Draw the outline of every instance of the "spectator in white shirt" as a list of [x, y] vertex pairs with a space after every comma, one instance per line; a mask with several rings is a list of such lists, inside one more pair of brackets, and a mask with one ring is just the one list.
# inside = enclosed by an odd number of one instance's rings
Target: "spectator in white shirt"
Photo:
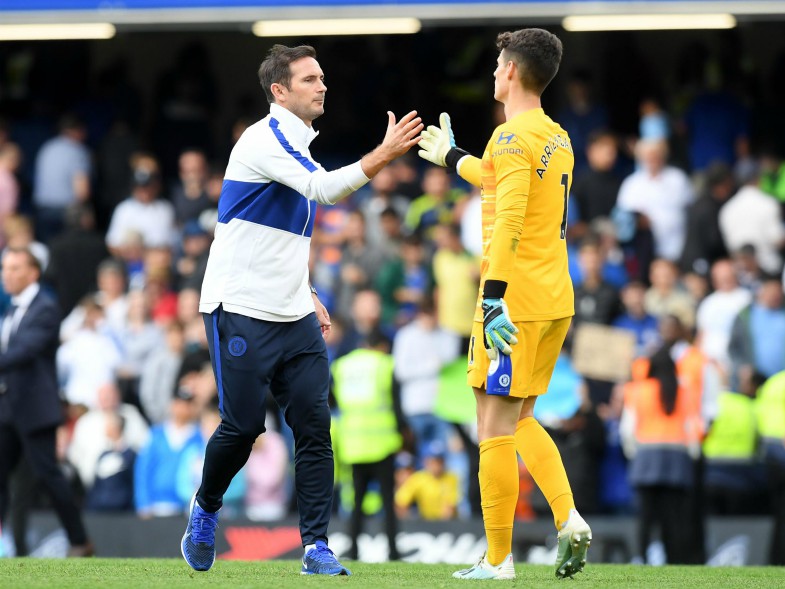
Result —
[[729, 367], [728, 347], [734, 320], [741, 310], [752, 303], [752, 296], [749, 290], [740, 287], [738, 281], [733, 264], [730, 260], [722, 259], [714, 263], [711, 269], [711, 278], [714, 292], [706, 297], [699, 305], [697, 311], [697, 328], [701, 349], [710, 359], [718, 362], [727, 371]]
[[456, 335], [440, 329], [432, 300], [428, 298], [421, 304], [414, 321], [399, 330], [395, 337], [393, 345], [394, 371], [395, 378], [400, 382], [402, 411], [417, 440], [418, 456], [422, 455], [422, 450], [432, 441], [447, 442], [448, 425], [433, 414], [438, 388], [438, 380], [441, 369], [455, 359], [460, 352], [460, 338]]
[[78, 305], [83, 309], [84, 319], [82, 326], [68, 341], [59, 348], [56, 356], [58, 375], [67, 401], [73, 405], [82, 405], [91, 410], [97, 407], [97, 391], [102, 384], [113, 380], [121, 361], [121, 355], [114, 341], [101, 329], [105, 313], [93, 296], [88, 296]]
[[143, 367], [148, 360], [160, 347], [165, 339], [165, 335], [161, 327], [155, 324], [152, 320], [149, 305], [144, 293], [138, 289], [128, 293], [128, 310], [125, 324], [122, 330], [114, 336], [122, 345], [122, 359], [118, 371], [118, 384], [125, 400], [129, 400], [136, 403], [139, 397], [139, 381]]
[[620, 189], [617, 205], [621, 209], [639, 213], [648, 217], [654, 238], [656, 255], [667, 260], [676, 261], [680, 258], [686, 237], [686, 211], [694, 196], [688, 177], [683, 171], [675, 167], [667, 165], [667, 144], [661, 140], [641, 140], [635, 145], [636, 159], [640, 168], [624, 180]]
[[170, 202], [158, 198], [161, 191], [161, 179], [157, 161], [151, 156], [144, 155], [136, 157], [132, 163], [133, 170], [132, 179], [132, 195], [118, 205], [112, 216], [106, 238], [108, 248], [115, 255], [119, 255], [121, 247], [125, 244], [127, 233], [138, 232], [142, 237], [145, 247], [172, 247], [176, 233], [174, 209]]
[[729, 250], [735, 253], [746, 245], [753, 245], [759, 265], [766, 273], [778, 273], [782, 267], [782, 258], [779, 251], [785, 244], [785, 227], [780, 206], [777, 200], [763, 192], [759, 187], [759, 174], [753, 171], [744, 186], [724, 205], [719, 214], [720, 231]]
[[[108, 258], [99, 264], [97, 271], [97, 282], [98, 290], [94, 295], [96, 300], [104, 310], [104, 324], [109, 335], [119, 334], [125, 327], [128, 306], [126, 294], [126, 281], [124, 264], [120, 261], [112, 258]], [[80, 329], [84, 321], [85, 313], [84, 307], [77, 305], [61, 323], [60, 332], [61, 342], [66, 342]]]
[[97, 273], [97, 284], [98, 288], [97, 299], [104, 309], [108, 328], [116, 332], [124, 327], [128, 311], [128, 302], [126, 293], [127, 285], [125, 267], [122, 262], [116, 259], [107, 259], [98, 266]]
[[76, 469], [83, 484], [88, 488], [93, 484], [98, 460], [103, 452], [112, 448], [112, 441], [107, 435], [107, 416], [115, 413], [124, 419], [124, 439], [130, 448], [138, 452], [146, 443], [149, 433], [147, 424], [137, 408], [132, 405], [121, 403], [120, 393], [114, 382], [104, 382], [94, 392], [97, 401], [96, 406], [78, 419], [75, 424], [72, 440], [67, 452], [69, 461]]
[[482, 256], [482, 199], [478, 188], [474, 187], [463, 207], [463, 213], [460, 218], [461, 234], [461, 240], [464, 248], [474, 256]]

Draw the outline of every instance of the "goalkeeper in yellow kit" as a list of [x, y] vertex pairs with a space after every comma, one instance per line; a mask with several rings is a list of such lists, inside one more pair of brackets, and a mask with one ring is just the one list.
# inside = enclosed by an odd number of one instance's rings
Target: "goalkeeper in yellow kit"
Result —
[[[455, 146], [448, 114], [440, 115], [440, 127], [431, 126], [422, 132], [419, 155], [437, 165], [455, 168], [462, 178], [482, 189], [483, 256], [480, 291], [468, 359], [468, 381], [476, 395], [480, 451], [479, 475], [488, 551], [474, 567], [454, 573], [454, 577], [464, 579], [511, 579], [515, 577], [511, 548], [515, 507], [518, 496], [517, 451], [551, 506], [558, 532], [557, 577], [569, 577], [583, 569], [592, 531], [576, 510], [570, 486], [558, 450], [550, 437], [532, 415], [537, 396], [546, 392], [574, 311], [574, 297], [568, 267], [565, 231], [574, 158], [568, 134], [542, 111], [540, 95], [558, 71], [563, 48], [557, 36], [538, 28], [501, 33], [497, 39], [498, 55], [493, 97], [504, 105], [506, 122], [495, 129], [480, 160]], [[511, 355], [512, 373], [509, 396], [486, 395], [486, 378], [490, 361], [499, 353]]]

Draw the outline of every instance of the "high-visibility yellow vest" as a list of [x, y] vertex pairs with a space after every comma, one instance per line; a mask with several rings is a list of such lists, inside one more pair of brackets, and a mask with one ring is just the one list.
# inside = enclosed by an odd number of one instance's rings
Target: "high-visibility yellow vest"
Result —
[[748, 396], [732, 392], [722, 392], [718, 398], [718, 413], [703, 444], [703, 453], [708, 460], [749, 460], [754, 456], [756, 445], [756, 419], [754, 405], [752, 399]]
[[357, 349], [335, 361], [332, 366], [334, 385], [333, 391], [340, 413], [335, 442], [343, 462], [347, 464], [361, 464], [378, 462], [401, 449], [402, 443], [394, 411], [392, 393], [393, 371], [393, 358], [388, 354], [368, 349]]
[[755, 404], [759, 435], [764, 438], [785, 439], [785, 370], [772, 376], [759, 388]]

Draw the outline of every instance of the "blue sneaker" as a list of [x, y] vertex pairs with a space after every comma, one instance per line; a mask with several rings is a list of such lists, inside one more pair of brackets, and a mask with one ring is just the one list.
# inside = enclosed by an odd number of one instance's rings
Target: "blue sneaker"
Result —
[[181, 552], [186, 562], [196, 571], [208, 571], [214, 563], [216, 557], [215, 542], [215, 530], [218, 525], [218, 513], [209, 513], [202, 509], [196, 501], [195, 495], [191, 502], [189, 519], [187, 528], [181, 542]]
[[315, 542], [315, 547], [304, 554], [302, 561], [301, 575], [305, 575], [320, 574], [333, 576], [344, 575], [351, 575], [351, 572], [345, 567], [339, 563], [335, 555], [325, 542], [320, 540]]

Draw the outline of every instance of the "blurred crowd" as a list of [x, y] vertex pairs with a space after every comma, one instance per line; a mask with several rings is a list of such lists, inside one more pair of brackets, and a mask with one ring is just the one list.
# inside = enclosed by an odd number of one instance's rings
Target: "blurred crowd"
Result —
[[[569, 79], [566, 106], [551, 114], [571, 135], [576, 158], [567, 236], [577, 315], [547, 393], [534, 411], [559, 446], [581, 513], [635, 513], [635, 490], [651, 485], [679, 486], [714, 514], [770, 513], [766, 484], [782, 492], [782, 471], [767, 470], [766, 443], [785, 462], [785, 308], [783, 304], [785, 162], [750, 141], [750, 110], [731, 92], [718, 87], [695, 93], [688, 107], [675, 114], [653, 98], [641, 102], [639, 134], [621, 137], [610, 128], [606, 106], [592, 99], [590, 80], [578, 73]], [[32, 152], [11, 118], [0, 121], [0, 245], [29, 247], [43, 265], [43, 284], [57, 294], [63, 313], [57, 367], [69, 421], [61, 430], [60, 457], [91, 511], [134, 511], [142, 518], [183, 514], [199, 480], [205, 445], [221, 418], [198, 301], [226, 162], [199, 143], [200, 106], [209, 107], [209, 92], [197, 84], [190, 94], [165, 96], [160, 140], [144, 151], [128, 118], [118, 117], [95, 138], [96, 121], [70, 113], [61, 117], [58, 130]], [[327, 343], [331, 363], [364, 348], [392, 358], [394, 408], [399, 437], [389, 450], [398, 516], [446, 519], [480, 514], [473, 398], [465, 383], [466, 354], [478, 289], [480, 249], [480, 194], [455, 176], [406, 156], [390, 165], [361, 190], [333, 207], [319, 207], [312, 240], [311, 280], [332, 317], [332, 334]], [[637, 407], [629, 383], [659, 376], [640, 363], [666, 349], [679, 370], [677, 396], [699, 400], [684, 421], [694, 420], [694, 435], [683, 443], [699, 474], [660, 482], [629, 477], [641, 441], [637, 425], [625, 427]], [[226, 495], [223, 516], [244, 515], [255, 520], [274, 520], [292, 512], [292, 438], [272, 400], [265, 433]], [[604, 326], [607, 334], [629, 333], [630, 348], [616, 378], [579, 370], [572, 346], [585, 326]], [[337, 509], [351, 512], [355, 491], [345, 449], [336, 447]], [[520, 518], [549, 514], [549, 508], [521, 464]], [[362, 502], [365, 513], [380, 511], [379, 491], [372, 480]], [[29, 472], [17, 474], [16, 497], [32, 493]], [[342, 438], [341, 395], [334, 395], [336, 445]], [[240, 119], [231, 130], [235, 140], [251, 120]], [[680, 167], [671, 163], [670, 150], [686, 154]]]

